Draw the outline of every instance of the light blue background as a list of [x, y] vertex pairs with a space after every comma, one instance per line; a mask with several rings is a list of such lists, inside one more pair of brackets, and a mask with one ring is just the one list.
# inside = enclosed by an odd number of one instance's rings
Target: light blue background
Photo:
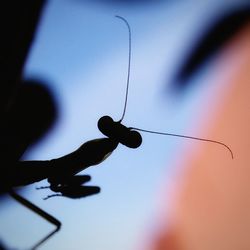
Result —
[[[224, 13], [248, 1], [218, 0], [193, 1], [141, 1], [137, 3], [122, 1], [104, 1], [50, 0], [45, 8], [35, 40], [25, 68], [25, 77], [40, 77], [45, 80], [55, 96], [59, 111], [59, 118], [51, 132], [25, 155], [24, 159], [52, 159], [68, 153], [76, 149], [85, 141], [102, 137], [96, 126], [98, 119], [104, 115], [109, 115], [118, 121], [122, 113], [125, 95], [128, 53], [128, 33], [125, 25], [113, 16], [120, 15], [127, 19], [132, 29], [132, 46], [131, 79], [127, 111], [124, 121], [125, 125], [166, 132], [202, 136], [198, 131], [202, 124], [202, 114], [213, 109], [205, 102], [215, 93], [208, 86], [208, 75], [214, 69], [211, 65], [202, 69], [190, 80], [198, 83], [181, 95], [177, 96], [167, 88], [169, 84], [174, 84], [172, 79], [194, 43], [208, 26]], [[41, 200], [52, 192], [48, 190], [36, 191], [35, 186], [46, 185], [46, 181], [29, 186], [21, 193], [25, 197], [56, 217], [63, 223], [62, 230], [40, 248], [44, 249], [130, 250], [145, 249], [143, 244], [149, 244], [160, 222], [159, 208], [161, 204], [162, 188], [167, 188], [173, 179], [188, 147], [196, 142], [175, 138], [143, 134], [143, 145], [135, 150], [120, 146], [103, 164], [87, 169], [84, 173], [92, 175], [91, 184], [100, 186], [103, 191], [98, 195], [78, 200], [63, 198], [55, 198], [45, 201]], [[33, 244], [49, 231], [53, 227], [9, 198], [1, 204], [0, 219], [0, 239], [11, 247], [26, 248]]]

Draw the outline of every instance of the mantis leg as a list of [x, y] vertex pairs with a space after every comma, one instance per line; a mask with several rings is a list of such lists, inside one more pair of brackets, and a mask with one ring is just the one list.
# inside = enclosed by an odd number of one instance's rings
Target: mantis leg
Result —
[[42, 244], [55, 234], [55, 233], [59, 231], [61, 226], [61, 222], [54, 217], [44, 211], [29, 201], [19, 195], [12, 190], [9, 192], [10, 196], [23, 205], [34, 212], [35, 213], [39, 215], [46, 220], [52, 224], [56, 226], [56, 228], [51, 232], [39, 241], [33, 246], [32, 245], [31, 250], [35, 250], [36, 249]]

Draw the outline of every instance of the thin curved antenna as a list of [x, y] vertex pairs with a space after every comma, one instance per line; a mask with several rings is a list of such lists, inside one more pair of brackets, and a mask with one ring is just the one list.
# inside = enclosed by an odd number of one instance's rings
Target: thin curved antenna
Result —
[[138, 128], [130, 127], [129, 129], [137, 130], [138, 131], [150, 133], [155, 134], [170, 136], [179, 137], [183, 138], [196, 140], [208, 142], [219, 144], [225, 147], [230, 153], [233, 160], [234, 158], [233, 153], [229, 146], [228, 146], [225, 144], [221, 142], [214, 140], [207, 139], [195, 137], [183, 135], [168, 133], [159, 132], [147, 130], [142, 129]]
[[115, 17], [116, 17], [122, 20], [126, 25], [128, 29], [129, 35], [129, 51], [128, 66], [127, 81], [126, 86], [127, 84], [126, 89], [126, 93], [124, 107], [122, 115], [120, 120], [118, 121], [120, 122], [122, 121], [125, 115], [127, 104], [128, 94], [130, 78], [130, 73], [131, 57], [131, 31], [130, 26], [126, 19], [120, 16], [116, 15]]

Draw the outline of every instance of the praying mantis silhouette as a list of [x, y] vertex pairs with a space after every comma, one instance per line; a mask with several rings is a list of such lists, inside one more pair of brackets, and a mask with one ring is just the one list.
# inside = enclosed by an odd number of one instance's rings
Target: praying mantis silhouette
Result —
[[140, 128], [128, 127], [122, 124], [126, 111], [129, 90], [130, 76], [131, 52], [131, 29], [129, 24], [126, 19], [120, 16], [115, 16], [119, 19], [124, 22], [128, 30], [129, 40], [129, 51], [125, 101], [122, 115], [119, 121], [115, 121], [109, 116], [104, 116], [99, 119], [98, 124], [98, 129], [107, 137], [92, 140], [85, 142], [82, 146], [72, 153], [56, 159], [45, 161], [28, 161], [18, 162], [18, 168], [26, 174], [20, 175], [19, 179], [14, 181], [9, 189], [9, 194], [16, 200], [42, 217], [49, 222], [56, 226], [56, 228], [30, 248], [35, 249], [59, 231], [61, 226], [61, 222], [32, 203], [22, 197], [13, 190], [14, 187], [26, 185], [46, 179], [47, 179], [50, 185], [37, 188], [38, 189], [49, 189], [55, 193], [44, 198], [45, 200], [53, 197], [60, 196], [76, 199], [99, 193], [100, 192], [100, 188], [96, 186], [84, 186], [84, 184], [90, 180], [90, 176], [86, 175], [77, 175], [78, 173], [91, 166], [99, 164], [110, 156], [120, 143], [130, 148], [138, 148], [142, 142], [142, 135], [138, 132], [143, 132], [167, 136], [181, 137], [187, 139], [197, 140], [205, 142], [215, 143], [224, 147], [229, 151], [232, 158], [233, 158], [233, 152], [227, 145], [219, 141], [195, 137], [183, 135], [168, 133], [153, 131]]

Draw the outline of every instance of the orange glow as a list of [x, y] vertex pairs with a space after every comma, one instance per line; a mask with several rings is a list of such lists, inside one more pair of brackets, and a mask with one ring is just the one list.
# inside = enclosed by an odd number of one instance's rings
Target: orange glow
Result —
[[[250, 126], [250, 23], [241, 32], [230, 41], [220, 54], [219, 59], [224, 63], [235, 63], [223, 60], [223, 58], [237, 58], [235, 65], [235, 70], [233, 76], [228, 84], [229, 88], [224, 90], [221, 94], [222, 99], [216, 115], [212, 114], [216, 118], [213, 122], [211, 128], [204, 128], [206, 132], [207, 138], [215, 138], [229, 145], [233, 150], [235, 159], [231, 160], [223, 151], [207, 143], [202, 144], [198, 154], [194, 154], [187, 160], [185, 168], [185, 174], [179, 176], [177, 191], [174, 203], [172, 205], [170, 217], [172, 223], [160, 232], [155, 244], [154, 250], [237, 250], [243, 250], [250, 249], [250, 134], [249, 130]], [[211, 118], [208, 113], [207, 121], [211, 124]]]

